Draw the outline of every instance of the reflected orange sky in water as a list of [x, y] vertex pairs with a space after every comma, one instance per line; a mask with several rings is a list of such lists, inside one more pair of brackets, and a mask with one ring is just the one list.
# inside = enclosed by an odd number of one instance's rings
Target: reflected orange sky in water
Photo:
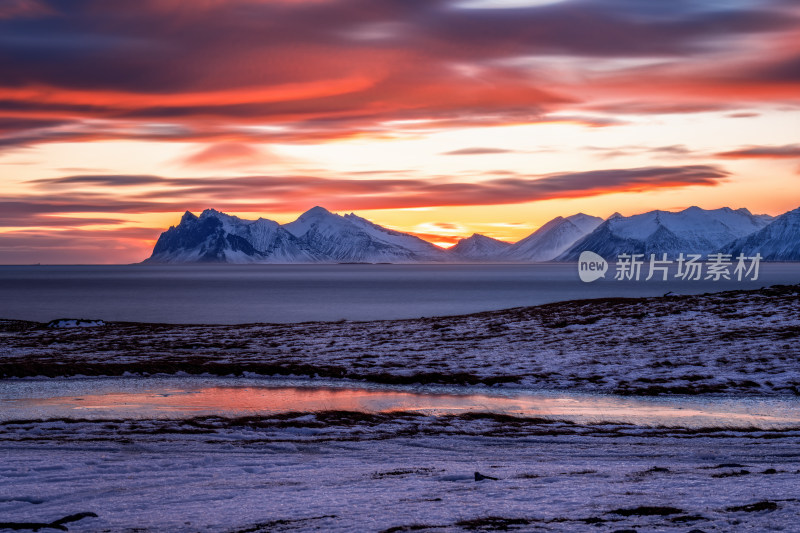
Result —
[[170, 388], [130, 393], [109, 393], [4, 401], [4, 411], [10, 414], [9, 409], [53, 411], [49, 416], [136, 417], [177, 417], [207, 415], [234, 416], [291, 412], [313, 412], [333, 410], [371, 412], [417, 411], [432, 415], [455, 414], [467, 411], [500, 413], [521, 416], [574, 420], [580, 422], [608, 422], [674, 426], [771, 426], [800, 425], [800, 408], [787, 409], [771, 408], [767, 414], [749, 404], [738, 405], [720, 404], [683, 399], [666, 402], [643, 399], [616, 398], [601, 396], [570, 397], [563, 395], [529, 395], [512, 397], [482, 395], [428, 394], [389, 390], [295, 387], [204, 387], [184, 389]]

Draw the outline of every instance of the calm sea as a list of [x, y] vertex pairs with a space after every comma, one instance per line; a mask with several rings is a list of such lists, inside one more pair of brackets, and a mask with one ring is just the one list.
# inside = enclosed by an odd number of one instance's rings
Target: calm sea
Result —
[[800, 263], [763, 264], [758, 281], [615, 281], [613, 267], [605, 279], [586, 284], [578, 280], [576, 264], [496, 265], [230, 265], [155, 266], [139, 265], [111, 266], [0, 266], [0, 318], [46, 321], [58, 318], [78, 318], [146, 322], [228, 324], [238, 323], [392, 319], [452, 315], [583, 298], [661, 295], [669, 291], [682, 294], [800, 283]]

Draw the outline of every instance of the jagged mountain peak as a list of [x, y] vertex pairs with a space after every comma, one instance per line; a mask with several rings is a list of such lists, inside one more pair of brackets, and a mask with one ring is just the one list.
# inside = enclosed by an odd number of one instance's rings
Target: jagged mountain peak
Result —
[[182, 216], [180, 220], [180, 223], [186, 223], [190, 221], [196, 220], [199, 218], [191, 212], [187, 210]]
[[[218, 219], [222, 221], [227, 221], [244, 222], [244, 220], [234, 215], [230, 215], [221, 211], [212, 208], [208, 208], [203, 210], [199, 218], [214, 218]], [[251, 221], [245, 221], [248, 222], [253, 222]]]
[[182, 217], [178, 226], [171, 227], [159, 237], [148, 262], [169, 263], [206, 262], [248, 263], [275, 263], [312, 262], [324, 260], [322, 256], [285, 230], [276, 222], [261, 218], [255, 221], [242, 219], [213, 209], [205, 209], [199, 217], [187, 211]]
[[228, 216], [232, 216], [212, 208], [205, 208], [201, 213], [200, 217], [211, 217]]

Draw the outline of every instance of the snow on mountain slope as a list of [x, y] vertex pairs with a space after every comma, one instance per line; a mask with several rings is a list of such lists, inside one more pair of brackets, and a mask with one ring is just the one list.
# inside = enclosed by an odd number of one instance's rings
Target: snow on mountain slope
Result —
[[602, 218], [581, 213], [579, 213], [566, 217], [566, 220], [570, 222], [578, 228], [582, 233], [587, 234], [594, 230], [599, 224], [603, 222]]
[[200, 262], [255, 263], [274, 263], [315, 262], [324, 258], [284, 229], [276, 222], [263, 219], [253, 221], [245, 220], [209, 209], [205, 211], [198, 217], [187, 211], [183, 216], [179, 225], [171, 227], [159, 237], [152, 254], [146, 262], [169, 263]]
[[661, 254], [666, 253], [672, 258], [681, 253], [705, 254], [715, 252], [729, 242], [760, 230], [773, 219], [766, 215], [753, 215], [746, 209], [723, 208], [714, 210], [705, 210], [698, 207], [691, 207], [679, 212], [655, 211], [627, 217], [616, 214], [611, 216], [591, 233], [581, 239], [556, 259], [564, 261], [575, 261], [583, 250], [589, 250], [607, 258], [614, 258], [621, 253]]
[[325, 256], [312, 249], [308, 244], [294, 236], [276, 222], [271, 220], [260, 218], [254, 221], [243, 221], [235, 217], [240, 223], [229, 228], [229, 232], [246, 240], [257, 250], [263, 253], [269, 262], [282, 263], [305, 262], [316, 262], [326, 260]]
[[553, 259], [573, 245], [577, 241], [595, 229], [604, 221], [600, 218], [579, 213], [568, 217], [557, 217], [544, 225], [532, 234], [511, 246], [502, 255], [502, 260], [513, 261], [548, 261]]
[[390, 245], [397, 246], [410, 250], [421, 257], [426, 257], [432, 260], [442, 260], [446, 259], [444, 250], [416, 236], [385, 228], [370, 221], [354, 214], [355, 213], [345, 214], [343, 218], [360, 228], [372, 238]]
[[171, 227], [166, 231], [162, 233], [155, 245], [151, 257], [145, 261], [162, 263], [183, 262], [226, 262], [235, 257], [239, 260], [253, 261], [259, 254], [247, 241], [239, 237], [226, 233], [223, 227], [223, 222], [213, 216], [199, 217], [187, 211], [182, 217], [179, 225]]
[[456, 244], [446, 251], [454, 260], [485, 261], [491, 261], [498, 260], [501, 254], [512, 245], [509, 243], [495, 239], [476, 233], [468, 238], [462, 239]]
[[303, 214], [296, 220], [284, 226], [287, 231], [333, 261], [342, 262], [409, 262], [444, 261], [448, 258], [443, 250], [414, 236], [386, 229], [354, 215], [344, 217], [317, 206]]
[[[147, 262], [166, 263], [209, 262], [245, 263], [381, 262], [401, 263], [467, 261], [483, 262], [492, 261], [531, 262], [555, 260], [575, 261], [582, 250], [590, 250], [611, 259], [622, 253], [667, 254], [674, 257], [681, 253], [713, 253], [735, 245], [748, 251], [758, 247], [766, 260], [800, 260], [798, 249], [798, 210], [783, 215], [772, 224], [773, 218], [767, 215], [753, 215], [746, 209], [725, 208], [708, 210], [692, 207], [679, 212], [654, 211], [628, 217], [616, 213], [606, 220], [583, 214], [555, 218], [514, 245], [476, 234], [446, 251], [416, 236], [385, 228], [352, 213], [341, 216], [320, 207], [314, 207], [289, 224], [282, 225], [268, 219], [246, 220], [211, 209], [204, 210], [199, 217], [187, 211], [179, 223], [161, 234]], [[752, 234], [753, 240], [742, 240]]]
[[800, 261], [800, 207], [777, 217], [771, 223], [760, 230], [745, 237], [736, 240], [725, 247], [722, 252], [731, 254], [735, 257], [741, 253], [749, 257], [759, 253], [765, 261]]

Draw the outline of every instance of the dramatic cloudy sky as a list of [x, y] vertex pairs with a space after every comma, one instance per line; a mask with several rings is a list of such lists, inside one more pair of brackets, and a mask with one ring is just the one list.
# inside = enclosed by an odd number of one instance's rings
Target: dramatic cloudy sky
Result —
[[212, 207], [229, 213], [287, 222], [316, 204], [340, 212], [356, 211], [378, 223], [447, 244], [474, 231], [513, 242], [553, 217], [582, 211], [596, 216], [688, 207], [747, 207], [756, 212], [779, 214], [800, 204], [800, 4], [795, 0], [343, 0], [0, 0], [0, 263], [129, 262], [144, 260], [161, 230], [177, 222], [183, 211]]

